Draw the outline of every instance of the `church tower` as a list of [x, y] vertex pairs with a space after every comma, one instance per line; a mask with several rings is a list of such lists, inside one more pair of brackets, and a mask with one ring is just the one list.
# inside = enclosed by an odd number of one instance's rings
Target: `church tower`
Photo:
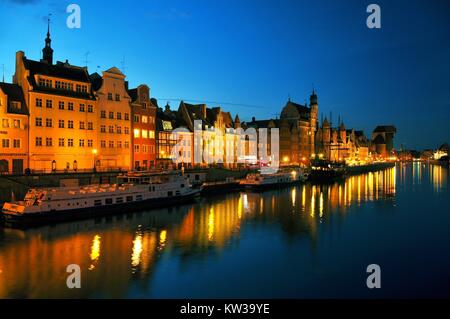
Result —
[[50, 28], [50, 19], [48, 19], [48, 27], [47, 36], [45, 40], [45, 46], [42, 51], [43, 53], [43, 57], [41, 61], [44, 62], [44, 61], [51, 65], [52, 63], [53, 65], [53, 50], [51, 47]]
[[310, 137], [310, 156], [315, 153], [315, 142], [316, 138], [315, 137], [317, 129], [318, 121], [318, 98], [314, 89], [313, 89], [312, 93], [310, 96], [310, 129], [309, 133]]

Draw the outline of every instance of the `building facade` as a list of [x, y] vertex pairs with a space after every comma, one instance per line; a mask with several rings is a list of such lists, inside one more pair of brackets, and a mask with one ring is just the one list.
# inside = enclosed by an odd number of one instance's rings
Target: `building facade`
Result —
[[150, 88], [146, 85], [141, 85], [134, 89], [128, 90], [128, 93], [131, 99], [131, 110], [133, 127], [132, 128], [132, 133], [133, 166], [133, 170], [148, 170], [154, 168], [156, 164], [156, 137], [155, 133], [156, 115], [156, 106], [153, 105], [150, 99]]
[[96, 165], [96, 170], [128, 170], [132, 169], [132, 129], [131, 106], [131, 99], [128, 94], [125, 80], [125, 76], [116, 66], [102, 72], [102, 76], [96, 73], [90, 76], [92, 82], [96, 100], [97, 100], [97, 125], [98, 129], [97, 133], [98, 147], [95, 153], [96, 157], [95, 161]]
[[0, 140], [0, 173], [11, 173], [22, 174], [28, 167], [28, 110], [24, 95], [21, 87], [15, 84], [0, 83]]

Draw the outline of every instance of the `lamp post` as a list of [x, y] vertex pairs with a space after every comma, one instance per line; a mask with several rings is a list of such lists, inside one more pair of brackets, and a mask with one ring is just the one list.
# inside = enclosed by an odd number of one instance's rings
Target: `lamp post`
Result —
[[94, 160], [94, 162], [93, 171], [96, 172], [96, 156], [98, 151], [96, 150], [98, 149], [93, 149], [92, 152]]

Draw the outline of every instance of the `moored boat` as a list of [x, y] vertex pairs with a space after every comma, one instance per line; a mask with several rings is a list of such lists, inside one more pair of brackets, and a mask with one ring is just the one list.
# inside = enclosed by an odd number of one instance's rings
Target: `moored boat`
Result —
[[276, 173], [265, 174], [259, 173], [252, 173], [247, 175], [246, 178], [240, 181], [241, 185], [248, 189], [259, 190], [281, 187], [288, 185], [304, 182], [308, 179], [308, 173], [300, 168], [296, 168], [288, 170], [283, 170]]
[[179, 173], [148, 174], [144, 173], [129, 173], [125, 175], [118, 176], [116, 184], [99, 184], [73, 187], [62, 187], [31, 189], [27, 192], [23, 200], [3, 203], [2, 214], [6, 224], [24, 226], [100, 216], [110, 214], [128, 212], [132, 210], [158, 207], [182, 203], [192, 200], [200, 194], [201, 189], [193, 188], [186, 177]]
[[310, 172], [309, 179], [314, 182], [331, 182], [337, 179], [345, 177], [347, 173], [347, 169], [345, 164], [332, 163], [328, 161], [324, 160], [314, 160], [311, 164], [311, 168]]

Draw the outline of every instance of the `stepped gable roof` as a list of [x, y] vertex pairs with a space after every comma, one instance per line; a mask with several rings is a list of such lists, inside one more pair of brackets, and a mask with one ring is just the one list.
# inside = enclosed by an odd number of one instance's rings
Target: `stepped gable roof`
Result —
[[[15, 84], [0, 82], [0, 88], [3, 92], [3, 93], [7, 95], [8, 99], [7, 104], [7, 109], [8, 113], [21, 114], [27, 115], [28, 114], [28, 110], [27, 106], [25, 102], [24, 94], [22, 89], [19, 85]], [[21, 107], [20, 109], [14, 108], [13, 107], [12, 103], [9, 103], [12, 101], [21, 103]]]

